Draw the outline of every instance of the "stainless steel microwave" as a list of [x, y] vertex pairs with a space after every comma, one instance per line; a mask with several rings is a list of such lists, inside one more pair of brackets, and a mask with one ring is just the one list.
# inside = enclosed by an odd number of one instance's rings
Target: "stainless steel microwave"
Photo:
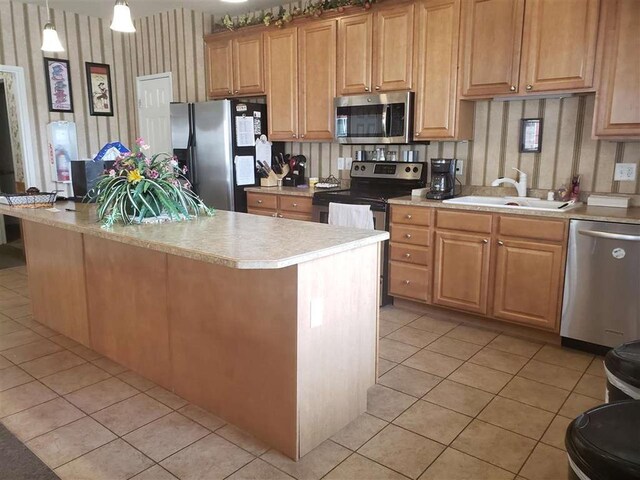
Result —
[[390, 92], [392, 93], [338, 97], [334, 99], [335, 113], [335, 134], [337, 142], [345, 144], [405, 144], [411, 142], [412, 132], [414, 92]]

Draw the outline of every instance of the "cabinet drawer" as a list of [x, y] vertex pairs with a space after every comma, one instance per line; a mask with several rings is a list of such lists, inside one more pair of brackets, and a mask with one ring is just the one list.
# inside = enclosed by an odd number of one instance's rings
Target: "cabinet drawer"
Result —
[[560, 220], [550, 220], [528, 217], [499, 216], [499, 233], [500, 235], [560, 242], [564, 241], [566, 229], [566, 221]]
[[247, 192], [247, 202], [248, 208], [252, 208], [269, 209], [277, 210], [277, 196], [272, 194], [264, 194], [252, 192]]
[[414, 299], [424, 302], [429, 302], [429, 269], [425, 267], [420, 267], [390, 262], [389, 277], [389, 290], [390, 294]]
[[408, 206], [403, 206], [393, 205], [391, 208], [391, 223], [400, 223], [410, 225], [417, 225], [426, 226], [431, 225], [431, 220], [432, 210], [431, 208]]
[[411, 246], [400, 244], [394, 244], [393, 242], [390, 246], [390, 258], [391, 260], [426, 266], [430, 265], [430, 257], [431, 251], [428, 247]]
[[437, 211], [436, 224], [437, 228], [442, 229], [446, 229], [462, 231], [485, 233], [491, 233], [492, 218], [492, 214], [476, 213], [472, 213], [460, 211], [443, 209]]
[[399, 242], [413, 245], [426, 246], [424, 247], [430, 246], [430, 230], [423, 227], [413, 227], [402, 225], [392, 224], [390, 227], [390, 234], [391, 242]]
[[298, 213], [294, 212], [282, 211], [279, 216], [281, 218], [296, 220], [305, 221], [312, 221], [312, 215], [309, 213]]
[[248, 213], [251, 214], [257, 215], [266, 216], [276, 217], [276, 211], [274, 210], [259, 209], [253, 208], [248, 208]]
[[280, 210], [283, 211], [303, 213], [311, 214], [312, 210], [312, 197], [290, 196], [280, 195]]

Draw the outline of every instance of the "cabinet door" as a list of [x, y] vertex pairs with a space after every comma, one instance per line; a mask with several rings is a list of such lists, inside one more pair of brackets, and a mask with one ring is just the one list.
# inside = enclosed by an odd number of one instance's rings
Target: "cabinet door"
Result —
[[333, 104], [336, 93], [336, 59], [337, 25], [335, 20], [318, 23], [313, 23], [298, 30], [299, 40], [298, 46], [299, 60], [300, 138], [306, 140], [332, 140], [334, 136], [334, 109]]
[[267, 92], [269, 135], [269, 140], [285, 140], [290, 141], [298, 137], [298, 72], [297, 49], [297, 28], [272, 31], [266, 34], [265, 57], [267, 80]]
[[494, 317], [527, 324], [556, 331], [559, 325], [560, 302], [563, 276], [563, 249], [561, 245], [511, 240], [500, 240], [497, 249], [496, 272], [493, 311]]
[[490, 245], [487, 236], [453, 233], [436, 231], [435, 238], [434, 282], [433, 303], [458, 309], [483, 314], [487, 314], [487, 302], [489, 275]]
[[636, 141], [640, 134], [640, 54], [640, 10], [637, 0], [612, 0], [604, 3], [603, 14], [604, 33], [600, 47], [599, 86], [596, 96], [594, 120], [594, 136], [628, 138], [635, 137]]
[[263, 38], [262, 34], [256, 34], [254, 35], [244, 36], [233, 39], [234, 88], [234, 95], [264, 94], [265, 90], [264, 85], [263, 60]]
[[520, 53], [524, 13], [524, 0], [464, 0], [462, 9], [464, 50], [462, 67], [463, 83], [462, 92], [464, 96], [486, 96], [501, 95], [518, 92]]
[[379, 91], [410, 90], [412, 86], [414, 30], [414, 5], [410, 4], [402, 7], [378, 11], [375, 15], [373, 65], [373, 74], [374, 90]]
[[232, 40], [229, 39], [225, 40], [213, 40], [207, 41], [206, 46], [207, 53], [208, 93], [209, 98], [222, 98], [227, 97], [233, 94], [233, 81]]
[[520, 83], [520, 92], [533, 92], [590, 88], [593, 84], [593, 80], [598, 23], [599, 0], [527, 0], [525, 14]]
[[337, 73], [338, 93], [341, 95], [371, 92], [372, 60], [372, 46], [373, 16], [369, 13], [340, 18], [338, 22], [338, 64]]

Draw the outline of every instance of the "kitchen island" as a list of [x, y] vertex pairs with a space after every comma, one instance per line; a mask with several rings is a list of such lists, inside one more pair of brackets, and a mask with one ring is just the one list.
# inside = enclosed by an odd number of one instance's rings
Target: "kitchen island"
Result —
[[0, 214], [21, 217], [34, 319], [144, 376], [248, 432], [292, 458], [300, 458], [365, 411], [367, 389], [375, 383], [380, 242], [389, 238], [386, 232], [359, 230], [223, 211], [186, 222], [124, 226], [103, 229], [97, 221], [94, 206], [58, 202], [54, 210], [31, 210], [0, 206]]

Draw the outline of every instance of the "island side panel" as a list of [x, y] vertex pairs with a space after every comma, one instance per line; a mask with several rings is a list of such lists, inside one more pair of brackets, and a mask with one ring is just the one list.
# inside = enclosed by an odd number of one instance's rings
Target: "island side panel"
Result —
[[22, 219], [22, 227], [27, 261], [28, 279], [34, 319], [56, 331], [86, 346], [90, 346], [90, 339], [85, 284], [83, 243], [82, 234], [75, 232], [28, 221]]
[[167, 254], [87, 235], [84, 239], [87, 291], [92, 349], [126, 366], [166, 388], [172, 389], [169, 344], [169, 324], [167, 314], [167, 296], [180, 294], [167, 286]]
[[375, 384], [376, 364], [379, 269], [379, 247], [375, 244], [300, 264], [298, 272], [298, 391], [300, 434], [300, 456], [304, 455], [355, 419], [366, 410], [368, 389]]
[[297, 267], [266, 270], [247, 270], [235, 269], [174, 256], [168, 256], [168, 277], [173, 293], [168, 296], [173, 374], [173, 379], [176, 393], [248, 432], [292, 458], [297, 458], [298, 453], [296, 387], [296, 361]]

